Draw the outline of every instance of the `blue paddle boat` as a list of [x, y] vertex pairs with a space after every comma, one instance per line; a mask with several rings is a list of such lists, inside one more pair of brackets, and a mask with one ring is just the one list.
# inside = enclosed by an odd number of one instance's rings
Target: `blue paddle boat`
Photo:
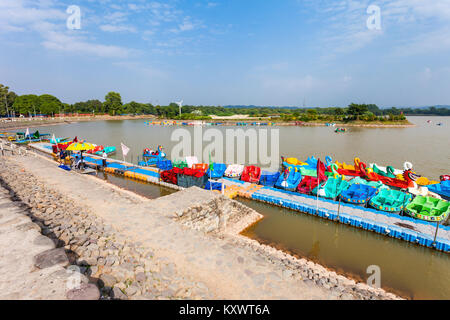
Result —
[[374, 187], [368, 185], [362, 184], [353, 184], [346, 190], [342, 191], [340, 196], [343, 201], [349, 203], [361, 206], [365, 206], [370, 199], [378, 193], [378, 189]]
[[282, 189], [290, 191], [295, 191], [297, 188], [302, 179], [302, 174], [293, 167], [291, 167], [284, 170], [284, 171], [279, 177], [275, 185], [276, 188]]
[[153, 166], [157, 165], [158, 161], [166, 158], [166, 154], [163, 152], [163, 148], [160, 144], [155, 152], [149, 149], [148, 148], [144, 149], [142, 157], [143, 157], [143, 161], [139, 161], [138, 164], [140, 166]]
[[223, 177], [227, 168], [227, 165], [225, 164], [213, 163], [212, 168], [209, 168], [206, 173], [206, 174], [208, 178], [210, 177], [213, 179], [218, 179]]
[[446, 199], [450, 199], [450, 180], [445, 180], [440, 183], [440, 184], [427, 185], [428, 190], [437, 194], [438, 194]]

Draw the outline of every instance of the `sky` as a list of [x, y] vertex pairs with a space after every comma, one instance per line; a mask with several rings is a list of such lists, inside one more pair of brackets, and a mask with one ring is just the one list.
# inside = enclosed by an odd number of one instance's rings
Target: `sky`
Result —
[[[124, 102], [134, 101], [164, 105], [181, 99], [189, 105], [250, 105], [273, 106], [342, 107], [352, 103], [374, 103], [382, 107], [399, 106], [422, 106], [450, 104], [450, 0], [211, 0], [168, 0], [164, 1], [132, 0], [0, 0], [0, 81], [19, 94], [53, 94], [66, 103], [96, 99], [102, 100], [109, 91], [119, 92]], [[72, 28], [76, 23], [71, 6], [80, 8], [79, 28]], [[379, 8], [379, 16], [368, 6]]]

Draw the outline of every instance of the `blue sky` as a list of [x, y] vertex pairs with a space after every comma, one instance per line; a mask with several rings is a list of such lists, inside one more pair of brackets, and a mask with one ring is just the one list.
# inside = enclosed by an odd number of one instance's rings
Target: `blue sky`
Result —
[[[119, 91], [123, 100], [166, 104], [182, 98], [186, 104], [205, 105], [227, 105], [242, 104], [292, 106], [345, 106], [352, 102], [375, 103], [381, 106], [418, 106], [450, 103], [450, 0], [444, 0], [302, 0], [212, 0], [170, 0], [166, 1], [126, 0], [0, 0], [0, 82], [8, 85], [19, 94], [34, 93], [50, 93], [69, 103], [95, 98], [102, 100], [108, 91]], [[81, 8], [81, 30], [69, 30], [65, 24], [69, 14], [65, 11], [71, 4]], [[381, 30], [369, 30], [367, 23], [369, 5], [378, 5], [381, 11]]]

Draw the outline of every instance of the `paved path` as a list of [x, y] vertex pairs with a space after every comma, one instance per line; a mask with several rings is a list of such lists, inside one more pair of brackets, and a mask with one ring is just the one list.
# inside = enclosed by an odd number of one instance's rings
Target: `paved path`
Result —
[[[281, 265], [268, 260], [243, 241], [239, 241], [236, 236], [226, 236], [216, 237], [184, 227], [173, 219], [175, 212], [180, 209], [179, 205], [181, 193], [154, 200], [149, 200], [111, 186], [95, 178], [61, 170], [53, 163], [39, 157], [16, 158], [38, 178], [46, 182], [48, 186], [68, 195], [74, 200], [92, 208], [94, 212], [117, 230], [138, 242], [144, 243], [153, 249], [156, 257], [166, 259], [175, 265], [178, 272], [205, 284], [215, 299], [330, 299], [329, 291], [316, 284], [292, 277], [292, 273]], [[195, 198], [189, 200], [195, 203]]]

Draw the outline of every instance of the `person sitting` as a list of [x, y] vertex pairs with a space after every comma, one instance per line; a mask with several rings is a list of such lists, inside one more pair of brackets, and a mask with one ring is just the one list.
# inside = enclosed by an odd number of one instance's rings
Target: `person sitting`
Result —
[[64, 164], [64, 160], [66, 156], [64, 151], [62, 149], [60, 150], [59, 159], [61, 164]]

